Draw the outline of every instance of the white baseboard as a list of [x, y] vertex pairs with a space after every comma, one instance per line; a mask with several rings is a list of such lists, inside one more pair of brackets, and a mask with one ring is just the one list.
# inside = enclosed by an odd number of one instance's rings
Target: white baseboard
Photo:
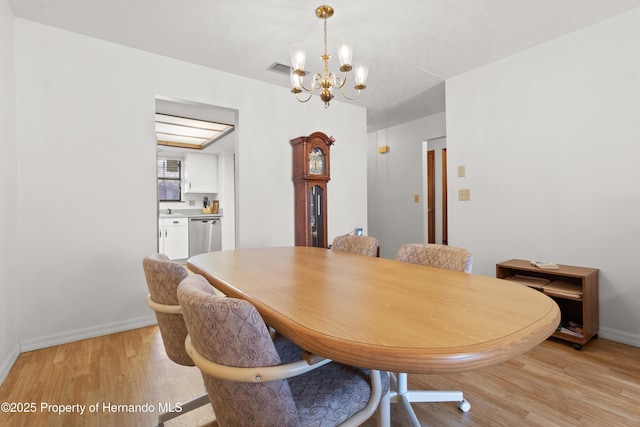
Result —
[[19, 348], [20, 352], [25, 352], [86, 339], [138, 328], [153, 325], [157, 323], [155, 315], [151, 315], [117, 322], [113, 322], [101, 325], [64, 332], [22, 341], [19, 342]]
[[9, 372], [15, 363], [20, 354], [20, 347], [17, 342], [14, 347], [0, 366], [0, 385], [2, 385], [7, 376], [8, 376]]
[[640, 347], [640, 335], [636, 334], [633, 334], [617, 330], [604, 327], [600, 327], [598, 335], [603, 338], [637, 347]]

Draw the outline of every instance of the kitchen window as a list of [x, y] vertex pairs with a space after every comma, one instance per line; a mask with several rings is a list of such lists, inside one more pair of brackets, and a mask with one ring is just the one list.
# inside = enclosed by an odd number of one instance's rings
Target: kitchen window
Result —
[[160, 202], [181, 202], [181, 161], [173, 159], [165, 159], [159, 158], [157, 162], [158, 194], [158, 198]]

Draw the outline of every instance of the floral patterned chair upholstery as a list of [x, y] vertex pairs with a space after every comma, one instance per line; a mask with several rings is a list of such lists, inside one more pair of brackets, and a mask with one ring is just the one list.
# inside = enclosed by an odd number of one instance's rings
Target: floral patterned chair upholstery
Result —
[[346, 235], [335, 237], [332, 243], [331, 248], [332, 250], [357, 254], [375, 257], [379, 255], [379, 246], [378, 241], [375, 237], [365, 236]]
[[336, 363], [306, 352], [286, 339], [273, 341], [261, 316], [252, 304], [244, 300], [219, 296], [215, 294], [211, 285], [201, 275], [192, 275], [182, 281], [178, 289], [178, 295], [189, 333], [186, 343], [187, 350], [200, 370], [220, 427], [234, 426], [313, 426], [358, 425], [367, 419], [378, 409], [379, 425], [389, 426], [389, 377], [386, 372], [368, 371]]
[[471, 273], [472, 269], [472, 255], [468, 250], [461, 248], [446, 245], [413, 243], [403, 245], [399, 250], [397, 254], [396, 259], [401, 261], [457, 271]]
[[[185, 366], [195, 366], [192, 360], [185, 350], [184, 345], [187, 332], [181, 309], [178, 303], [177, 288], [181, 281], [189, 275], [188, 271], [181, 265], [172, 261], [164, 254], [154, 254], [143, 258], [143, 267], [149, 292], [147, 303], [155, 312], [162, 339], [167, 355], [173, 362]], [[162, 426], [164, 422], [209, 403], [208, 395], [206, 393], [182, 404], [182, 412], [169, 412], [158, 415], [158, 426]]]
[[[467, 273], [472, 273], [472, 254], [466, 249], [452, 246], [435, 244], [423, 244], [414, 243], [402, 245], [397, 254], [396, 259], [400, 261]], [[395, 389], [392, 393], [392, 401], [403, 403], [413, 426], [420, 427], [420, 424], [409, 402], [458, 402], [458, 406], [461, 411], [466, 412], [470, 411], [470, 403], [464, 399], [462, 391], [408, 390], [407, 373], [398, 373], [394, 376], [395, 382]]]

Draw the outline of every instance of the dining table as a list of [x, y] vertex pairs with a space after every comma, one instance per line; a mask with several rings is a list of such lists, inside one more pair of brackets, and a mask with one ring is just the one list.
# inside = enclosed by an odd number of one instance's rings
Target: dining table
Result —
[[247, 300], [255, 306], [267, 324], [292, 341], [309, 351], [341, 363], [383, 371], [413, 373], [449, 373], [481, 368], [508, 360], [533, 348], [550, 336], [560, 324], [560, 309], [552, 299], [538, 291], [509, 281], [477, 274], [470, 274], [382, 258], [364, 256], [315, 247], [284, 247], [245, 248], [199, 254], [188, 259], [187, 266], [192, 272], [204, 276], [214, 287], [227, 296]]

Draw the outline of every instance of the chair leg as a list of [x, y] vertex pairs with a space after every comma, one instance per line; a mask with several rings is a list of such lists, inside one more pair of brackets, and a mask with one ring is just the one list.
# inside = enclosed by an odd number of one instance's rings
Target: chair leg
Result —
[[381, 399], [378, 408], [377, 412], [378, 418], [378, 424], [377, 422], [378, 427], [390, 427], [390, 392], [387, 392]]
[[166, 412], [159, 415], [157, 427], [163, 427], [164, 423], [165, 422], [210, 403], [209, 397], [206, 393], [202, 395], [181, 404], [180, 407], [180, 411]]

